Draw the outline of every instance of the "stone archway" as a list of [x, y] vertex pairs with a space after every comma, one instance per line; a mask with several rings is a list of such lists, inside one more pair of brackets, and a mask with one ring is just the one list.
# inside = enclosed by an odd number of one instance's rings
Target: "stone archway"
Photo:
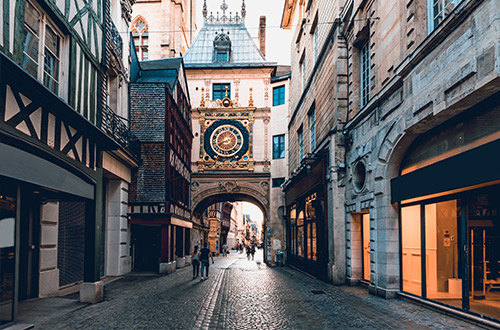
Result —
[[191, 177], [191, 205], [193, 212], [198, 212], [202, 211], [209, 205], [215, 202], [222, 201], [247, 201], [255, 204], [264, 212], [265, 217], [269, 215], [269, 207], [270, 203], [269, 190], [269, 182], [270, 178], [269, 174], [234, 173], [230, 175], [223, 173], [210, 174], [206, 173], [193, 173]]
[[202, 232], [207, 230], [206, 226], [203, 222], [203, 213], [210, 205], [220, 202], [233, 202], [240, 201], [249, 202], [257, 206], [263, 212], [263, 223], [264, 241], [266, 238], [266, 226], [268, 225], [270, 212], [270, 175], [267, 173], [230, 173], [192, 173], [191, 178], [191, 199], [192, 219], [194, 228], [199, 230], [193, 234], [198, 236], [191, 241], [195, 242], [203, 235]]

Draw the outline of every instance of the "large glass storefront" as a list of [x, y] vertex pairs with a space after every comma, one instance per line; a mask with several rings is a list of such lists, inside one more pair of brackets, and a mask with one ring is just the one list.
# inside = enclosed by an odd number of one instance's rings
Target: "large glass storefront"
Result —
[[0, 182], [0, 326], [13, 321], [14, 286], [15, 262], [15, 238], [16, 216], [16, 200], [17, 193], [14, 185], [9, 186]]
[[299, 199], [289, 207], [289, 217], [288, 228], [290, 240], [288, 250], [289, 252], [288, 259], [291, 264], [303, 269], [321, 278], [326, 275], [326, 269], [323, 269], [325, 265], [325, 256], [321, 254], [321, 250], [326, 251], [322, 246], [326, 241], [320, 236], [321, 230], [324, 226], [323, 207], [322, 190], [316, 190]]
[[401, 213], [402, 291], [496, 319], [500, 318], [500, 187], [496, 186], [462, 193], [434, 200], [425, 201], [401, 206]]

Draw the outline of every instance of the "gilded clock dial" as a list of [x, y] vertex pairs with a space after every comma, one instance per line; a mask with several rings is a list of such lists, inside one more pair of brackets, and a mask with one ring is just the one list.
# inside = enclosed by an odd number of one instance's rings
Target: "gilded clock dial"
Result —
[[210, 144], [214, 152], [218, 155], [224, 157], [230, 157], [238, 153], [243, 145], [243, 138], [242, 134], [238, 128], [232, 125], [221, 125], [215, 129], [211, 135], [210, 140]]

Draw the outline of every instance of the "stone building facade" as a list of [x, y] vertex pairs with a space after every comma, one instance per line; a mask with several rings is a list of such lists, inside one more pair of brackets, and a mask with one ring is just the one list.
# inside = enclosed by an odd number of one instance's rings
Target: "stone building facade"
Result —
[[132, 179], [133, 183], [129, 198], [129, 223], [131, 227], [133, 259], [133, 268], [137, 270], [152, 270], [161, 273], [169, 273], [190, 263], [191, 259], [191, 234], [192, 224], [190, 220], [190, 160], [192, 139], [190, 106], [182, 58], [177, 58], [138, 62], [133, 48], [132, 77], [130, 88], [131, 112], [131, 130], [140, 138], [142, 162], [137, 171], [134, 171]]
[[287, 235], [287, 254], [288, 262], [335, 284], [345, 283], [345, 238], [343, 202], [344, 150], [341, 132], [347, 103], [347, 82], [345, 62], [346, 52], [345, 43], [339, 34], [338, 25], [334, 23], [340, 12], [340, 3], [333, 1], [290, 1], [286, 2], [282, 18], [282, 28], [293, 29], [291, 52], [292, 73], [289, 121], [288, 126], [289, 162], [289, 177], [284, 187], [286, 203]]
[[138, 0], [133, 5], [131, 29], [130, 30], [133, 36], [135, 45], [139, 60], [155, 60], [159, 59], [183, 56], [192, 42], [196, 33], [196, 5], [197, 1], [193, 0], [183, 0], [179, 1], [165, 0]]
[[81, 301], [96, 302], [102, 300], [103, 290], [102, 276], [120, 275], [130, 270], [126, 213], [128, 186], [132, 169], [138, 165], [139, 156], [134, 148], [136, 140], [128, 128], [127, 87], [129, 76], [127, 39], [122, 39], [116, 26], [126, 30], [129, 22], [131, 1], [110, 1], [106, 2], [86, 1], [28, 1], [3, 1], [0, 19], [0, 145], [2, 156], [0, 170], [1, 228], [0, 309], [0, 325], [16, 321], [18, 314], [18, 302], [32, 298], [57, 296], [61, 287], [80, 285]]
[[[199, 222], [204, 210], [213, 203], [228, 201], [249, 201], [259, 206], [264, 214], [266, 226], [274, 236], [268, 235], [268, 240], [276, 239], [283, 243], [282, 224], [277, 212], [270, 212], [280, 206], [271, 204], [270, 197], [272, 145], [271, 126], [271, 105], [272, 99], [271, 76], [277, 66], [267, 61], [251, 37], [245, 26], [246, 6], [243, 0], [241, 10], [234, 15], [227, 15], [228, 6], [223, 0], [221, 8], [223, 13], [210, 14], [206, 2], [203, 7], [204, 24], [184, 57], [189, 88], [193, 109], [193, 132], [191, 200], [194, 226]], [[265, 259], [272, 260], [274, 255], [268, 255]]]
[[431, 1], [346, 1], [340, 14], [342, 33], [348, 43], [349, 105], [344, 129], [347, 167], [345, 198], [347, 241], [347, 279], [349, 283], [366, 282], [371, 293], [388, 298], [401, 294], [426, 303], [436, 303], [451, 311], [466, 311], [472, 316], [497, 322], [500, 318], [500, 305], [494, 302], [495, 289], [500, 279], [499, 268], [500, 252], [495, 241], [500, 228], [498, 172], [491, 163], [496, 163], [500, 131], [498, 111], [500, 86], [498, 45], [499, 41], [496, 1], [447, 1], [433, 6]]
[[[495, 243], [500, 229], [498, 171], [493, 168], [497, 158], [500, 128], [498, 112], [499, 88], [498, 23], [494, 1], [359, 1], [286, 1], [281, 27], [297, 26], [292, 43], [292, 90], [303, 93], [292, 93], [289, 132], [291, 176], [284, 187], [286, 197], [288, 226], [287, 237], [288, 262], [308, 266], [314, 242], [319, 245], [317, 232], [308, 228], [308, 202], [317, 199], [315, 194], [294, 195], [294, 185], [302, 184], [296, 191], [308, 191], [307, 180], [318, 186], [326, 182], [328, 203], [327, 226], [330, 278], [335, 283], [365, 284], [371, 293], [387, 298], [401, 295], [457, 313], [466, 311], [471, 318], [498, 324], [500, 305], [495, 302], [495, 290], [500, 284], [500, 251]], [[330, 136], [326, 170], [316, 170], [320, 150], [310, 145], [322, 146], [325, 136]], [[325, 33], [315, 36], [315, 26], [322, 26]], [[317, 216], [318, 208], [312, 208], [312, 213]]]

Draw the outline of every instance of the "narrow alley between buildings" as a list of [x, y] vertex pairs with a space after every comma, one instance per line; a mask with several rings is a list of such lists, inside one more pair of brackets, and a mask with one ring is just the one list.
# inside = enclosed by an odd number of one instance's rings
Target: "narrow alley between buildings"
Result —
[[[74, 310], [34, 325], [36, 329], [470, 329], [477, 328], [473, 325], [399, 299], [387, 300], [368, 294], [367, 290], [360, 287], [335, 287], [288, 267], [267, 267], [262, 261], [262, 250], [258, 250], [255, 260], [248, 260], [245, 254], [232, 251], [226, 258], [218, 256], [210, 267], [209, 278], [201, 282], [199, 277], [193, 280], [190, 266], [166, 276], [161, 276], [150, 274], [132, 273], [106, 285], [104, 301], [98, 304], [86, 305], [74, 301]], [[63, 299], [73, 299], [74, 294]]]

